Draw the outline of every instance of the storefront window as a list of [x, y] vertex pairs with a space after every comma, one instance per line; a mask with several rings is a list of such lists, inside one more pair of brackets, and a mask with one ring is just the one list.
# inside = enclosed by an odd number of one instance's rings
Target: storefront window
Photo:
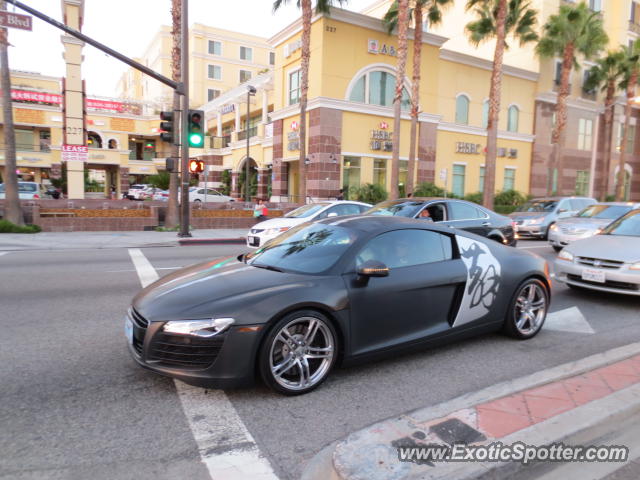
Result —
[[[395, 77], [392, 73], [384, 71], [372, 71], [365, 74], [356, 81], [349, 95], [350, 101], [361, 102], [376, 105], [391, 107], [393, 104], [393, 100], [395, 89]], [[405, 110], [410, 108], [410, 98], [407, 89], [403, 87], [403, 92], [401, 106]]]
[[465, 182], [465, 172], [466, 168], [465, 165], [453, 165], [452, 192], [453, 194], [459, 197], [463, 197], [465, 192], [464, 190]]
[[382, 188], [386, 189], [386, 159], [374, 159], [374, 183], [381, 186]]
[[360, 167], [361, 159], [358, 157], [344, 157], [343, 162], [343, 190], [345, 199], [349, 199], [350, 189], [360, 187], [360, 174], [361, 170]]
[[586, 196], [588, 192], [589, 182], [589, 171], [583, 170], [585, 171], [577, 171], [576, 180], [576, 189], [575, 191], [576, 195]]
[[34, 151], [34, 130], [29, 130], [15, 129], [15, 136], [16, 150], [21, 151]]
[[399, 175], [398, 179], [399, 193], [402, 197], [406, 196], [407, 173], [408, 173], [408, 160], [398, 160], [399, 168]]

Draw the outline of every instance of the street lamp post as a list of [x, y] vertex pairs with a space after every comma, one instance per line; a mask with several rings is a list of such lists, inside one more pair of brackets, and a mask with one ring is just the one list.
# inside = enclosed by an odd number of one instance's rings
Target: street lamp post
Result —
[[250, 191], [249, 187], [250, 183], [250, 165], [249, 161], [250, 155], [250, 137], [249, 133], [250, 117], [250, 97], [256, 94], [256, 88], [248, 84], [247, 97], [247, 105], [246, 130], [246, 148], [245, 171], [245, 201], [250, 203]]

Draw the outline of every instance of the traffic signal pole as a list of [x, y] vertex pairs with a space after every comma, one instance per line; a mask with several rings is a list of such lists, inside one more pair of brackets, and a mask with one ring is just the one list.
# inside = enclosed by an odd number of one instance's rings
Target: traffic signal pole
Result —
[[183, 88], [182, 95], [182, 107], [180, 136], [181, 140], [181, 171], [180, 175], [181, 183], [181, 204], [180, 208], [181, 216], [179, 237], [191, 237], [189, 229], [190, 218], [189, 189], [189, 179], [190, 177], [188, 165], [189, 161], [188, 117], [189, 107], [189, 72], [188, 29], [188, 0], [181, 0], [181, 83]]

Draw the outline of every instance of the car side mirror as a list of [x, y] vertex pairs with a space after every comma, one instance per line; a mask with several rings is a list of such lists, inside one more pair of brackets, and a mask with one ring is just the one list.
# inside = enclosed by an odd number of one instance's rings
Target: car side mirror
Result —
[[567, 209], [561, 208], [563, 209], [559, 209], [558, 211], [559, 215], [560, 213], [564, 213], [568, 211]]
[[368, 260], [358, 267], [356, 272], [358, 276], [365, 277], [385, 277], [389, 275], [389, 269], [384, 263], [374, 260]]
[[332, 212], [328, 214], [327, 217], [327, 218], [332, 217], [336, 217], [339, 215], [335, 212]]

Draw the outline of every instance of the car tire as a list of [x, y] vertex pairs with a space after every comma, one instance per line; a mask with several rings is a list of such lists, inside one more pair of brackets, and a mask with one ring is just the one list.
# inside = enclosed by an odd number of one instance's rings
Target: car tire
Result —
[[541, 238], [544, 240], [548, 240], [549, 232], [551, 228], [555, 223], [556, 222], [554, 222], [550, 224], [546, 229], [543, 236]]
[[264, 339], [259, 352], [258, 364], [261, 377], [267, 386], [278, 393], [291, 396], [308, 393], [319, 386], [327, 377], [335, 364], [338, 352], [338, 337], [332, 322], [323, 314], [314, 310], [300, 310], [288, 314], [276, 322]]
[[200, 199], [196, 199], [195, 198], [194, 203], [201, 203], [201, 200]]
[[523, 340], [533, 338], [541, 330], [547, 315], [549, 304], [549, 293], [545, 284], [538, 278], [532, 277], [522, 282], [516, 289], [509, 305], [503, 327], [504, 333], [514, 338]]
[[554, 252], [559, 252], [564, 248], [559, 246], [553, 245], [552, 244], [552, 248], [556, 251]]

